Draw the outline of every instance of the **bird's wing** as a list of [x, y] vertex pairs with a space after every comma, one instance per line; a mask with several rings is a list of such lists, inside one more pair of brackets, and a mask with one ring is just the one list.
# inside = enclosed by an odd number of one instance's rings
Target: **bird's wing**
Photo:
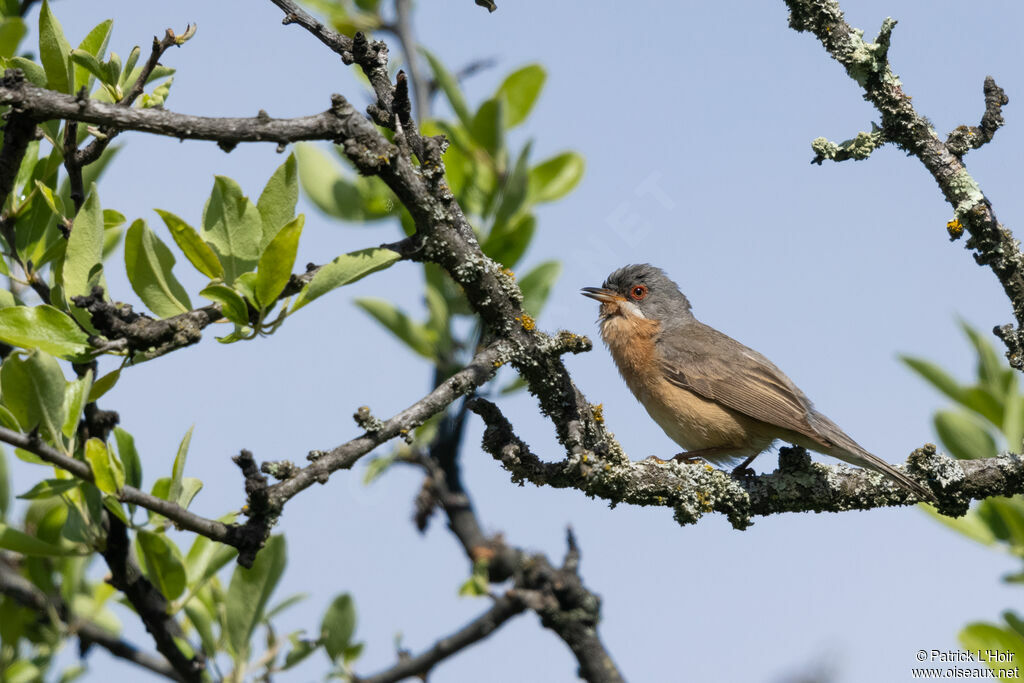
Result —
[[833, 445], [808, 420], [813, 413], [811, 403], [786, 375], [765, 357], [724, 334], [697, 321], [664, 330], [656, 342], [664, 375], [669, 382], [760, 421], [804, 435], [825, 446]]

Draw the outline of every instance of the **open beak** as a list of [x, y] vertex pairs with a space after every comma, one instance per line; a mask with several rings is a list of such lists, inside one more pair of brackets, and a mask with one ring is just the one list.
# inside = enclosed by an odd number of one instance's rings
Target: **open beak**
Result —
[[624, 297], [613, 291], [605, 288], [586, 287], [581, 290], [582, 295], [601, 302], [602, 304], [627, 301]]

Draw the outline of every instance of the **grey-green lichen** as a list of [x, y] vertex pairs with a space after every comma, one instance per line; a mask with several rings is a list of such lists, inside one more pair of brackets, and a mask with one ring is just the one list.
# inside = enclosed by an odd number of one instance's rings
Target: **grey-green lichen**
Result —
[[812, 141], [811, 146], [816, 155], [814, 161], [818, 163], [825, 159], [837, 161], [843, 161], [849, 159], [862, 160], [868, 158], [873, 151], [887, 142], [881, 129], [873, 121], [871, 132], [859, 132], [854, 138], [846, 140], [840, 143], [836, 143], [823, 137], [818, 137]]
[[970, 211], [980, 202], [984, 201], [984, 195], [979, 186], [964, 166], [960, 166], [949, 178], [948, 186], [954, 195], [960, 198], [955, 207], [955, 215], [957, 219], [968, 220]]
[[886, 18], [883, 22], [876, 41], [868, 44], [863, 38], [863, 29], [851, 29], [848, 46], [849, 52], [846, 63], [848, 73], [863, 87], [867, 87], [869, 81], [872, 76], [876, 76], [884, 83], [891, 86], [901, 86], [900, 79], [890, 70], [887, 58], [887, 53], [890, 45], [891, 33], [897, 22], [891, 18]]

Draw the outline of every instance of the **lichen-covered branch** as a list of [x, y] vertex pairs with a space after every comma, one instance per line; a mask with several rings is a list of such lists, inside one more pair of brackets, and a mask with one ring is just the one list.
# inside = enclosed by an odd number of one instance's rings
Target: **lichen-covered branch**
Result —
[[14, 111], [36, 121], [59, 119], [82, 122], [119, 130], [133, 130], [177, 138], [216, 141], [227, 150], [240, 142], [274, 142], [281, 146], [301, 140], [343, 140], [351, 136], [348, 118], [355, 112], [350, 108], [343, 108], [344, 100], [340, 95], [333, 96], [332, 107], [320, 114], [289, 119], [275, 119], [263, 112], [251, 118], [206, 117], [181, 114], [160, 108], [139, 109], [61, 93], [36, 87], [26, 81], [17, 70], [7, 70], [0, 84], [0, 104], [11, 105]]
[[[1005, 326], [995, 331], [1007, 346], [1007, 357], [1014, 368], [1024, 371], [1024, 257], [1011, 231], [999, 223], [991, 204], [964, 165], [962, 157], [971, 148], [976, 148], [989, 141], [1003, 122], [1002, 108], [1009, 100], [992, 78], [986, 78], [984, 86], [985, 110], [980, 126], [957, 128], [944, 143], [925, 117], [917, 113], [900, 80], [890, 66], [887, 54], [895, 21], [886, 18], [875, 42], [864, 41], [863, 31], [848, 25], [837, 0], [785, 0], [790, 12], [790, 25], [793, 29], [814, 34], [827, 51], [864, 90], [864, 98], [881, 113], [881, 136], [920, 160], [936, 181], [945, 198], [955, 210], [950, 234], [955, 240], [965, 228], [971, 236], [965, 245], [974, 251], [975, 260], [995, 273], [1011, 303], [1017, 327]], [[817, 158], [826, 156], [816, 147]]]
[[409, 434], [431, 417], [446, 408], [457, 399], [487, 382], [507, 359], [508, 345], [498, 341], [479, 351], [472, 361], [414, 404], [387, 420], [375, 419], [365, 407], [359, 410], [354, 417], [365, 430], [364, 434], [327, 452], [315, 451], [309, 454], [310, 464], [299, 469], [290, 463], [264, 463], [264, 470], [281, 477], [281, 481], [269, 487], [267, 493], [270, 506], [278, 512], [288, 500], [315, 483], [325, 483], [333, 472], [350, 468], [363, 456], [381, 444], [394, 438]]
[[[779, 468], [772, 473], [737, 477], [707, 465], [666, 461], [613, 462], [587, 454], [556, 463], [543, 462], [514, 432], [510, 423], [493, 403], [476, 397], [469, 408], [481, 416], [487, 425], [482, 446], [511, 473], [514, 482], [576, 489], [611, 502], [672, 508], [679, 524], [693, 524], [708, 512], [724, 513], [736, 529], [746, 529], [754, 517], [787, 512], [835, 512], [912, 505], [923, 501], [881, 474], [844, 465], [829, 466], [812, 462], [808, 453], [800, 448], [780, 448]], [[971, 501], [998, 495], [1024, 494], [1024, 457], [1013, 453], [980, 460], [958, 460], [938, 454], [934, 445], [928, 444], [910, 454], [906, 469], [936, 494], [938, 512], [951, 516], [965, 515]]]
[[80, 651], [84, 654], [94, 645], [100, 646], [114, 656], [131, 662], [161, 676], [174, 680], [182, 680], [164, 658], [139, 650], [136, 646], [93, 622], [81, 619], [70, 613], [67, 605], [58, 599], [47, 595], [5, 562], [0, 559], [0, 592], [24, 606], [37, 612], [41, 621], [49, 621], [53, 616], [60, 620], [62, 628], [77, 635], [80, 643]]

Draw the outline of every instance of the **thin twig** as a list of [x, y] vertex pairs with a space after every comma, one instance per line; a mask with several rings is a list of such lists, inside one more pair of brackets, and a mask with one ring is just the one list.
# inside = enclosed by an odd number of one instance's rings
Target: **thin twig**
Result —
[[426, 680], [427, 675], [438, 663], [489, 636], [508, 620], [524, 611], [527, 605], [513, 591], [497, 598], [489, 609], [464, 627], [438, 641], [429, 649], [419, 655], [402, 659], [389, 669], [368, 677], [359, 677], [355, 680], [359, 683], [393, 683], [407, 678], [416, 677]]

